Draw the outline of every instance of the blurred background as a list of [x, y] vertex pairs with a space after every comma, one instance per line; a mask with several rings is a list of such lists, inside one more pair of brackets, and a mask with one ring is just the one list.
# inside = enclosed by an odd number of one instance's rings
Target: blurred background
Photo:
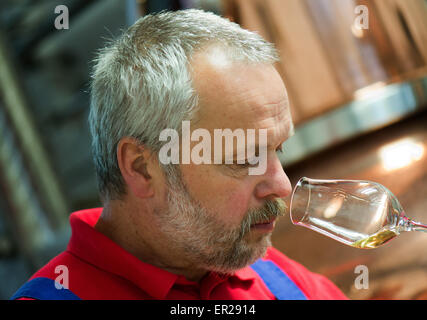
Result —
[[[284, 146], [283, 165], [294, 186], [300, 177], [372, 180], [383, 184], [398, 197], [408, 216], [416, 220], [427, 222], [427, 20], [427, 0], [144, 0], [1, 0], [0, 5], [0, 299], [7, 299], [40, 267], [65, 248], [70, 235], [68, 216], [73, 211], [100, 205], [91, 155], [87, 120], [89, 105], [88, 92], [92, 62], [95, 52], [141, 16], [166, 9], [200, 8], [224, 16], [246, 28], [257, 32], [276, 45], [280, 52], [281, 60], [277, 67], [288, 89], [296, 133]], [[374, 250], [362, 250], [346, 246], [307, 229], [293, 226], [286, 217], [279, 221], [273, 236], [274, 246], [313, 271], [326, 275], [352, 299], [427, 299], [427, 235], [415, 232], [403, 234], [387, 245]], [[356, 289], [354, 285], [357, 265], [366, 265], [369, 270], [369, 289]], [[57, 30], [55, 20], [63, 11], [55, 13], [57, 5], [65, 5], [69, 15], [68, 28]]]

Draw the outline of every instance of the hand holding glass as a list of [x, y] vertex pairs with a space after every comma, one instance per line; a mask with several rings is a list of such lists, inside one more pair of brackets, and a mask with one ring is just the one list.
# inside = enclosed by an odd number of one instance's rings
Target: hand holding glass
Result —
[[427, 226], [408, 218], [395, 196], [386, 188], [380, 184], [374, 182], [359, 180], [317, 180], [304, 177], [299, 180], [293, 191], [290, 208], [290, 213], [293, 224], [300, 225], [312, 229], [343, 243], [354, 247], [368, 249], [375, 248], [389, 241], [404, 231], [422, 231], [427, 232]]

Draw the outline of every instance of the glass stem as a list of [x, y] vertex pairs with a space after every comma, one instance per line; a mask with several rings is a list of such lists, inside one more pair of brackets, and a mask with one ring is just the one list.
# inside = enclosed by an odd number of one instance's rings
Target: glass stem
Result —
[[411, 231], [418, 231], [427, 232], [427, 225], [423, 224], [419, 222], [416, 222], [412, 220], [410, 220], [411, 226]]
[[427, 232], [427, 225], [419, 222], [414, 221], [406, 217], [404, 217], [401, 221], [399, 228], [399, 230], [400, 232], [405, 231], [418, 231]]

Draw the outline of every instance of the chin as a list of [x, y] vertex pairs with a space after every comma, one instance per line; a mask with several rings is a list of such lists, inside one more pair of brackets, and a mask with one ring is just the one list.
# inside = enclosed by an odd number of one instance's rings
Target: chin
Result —
[[216, 264], [212, 264], [207, 268], [211, 271], [214, 271], [223, 274], [228, 274], [230, 275], [241, 269], [247, 267], [255, 262], [259, 259], [265, 256], [267, 250], [271, 245], [270, 235], [268, 235], [259, 240], [255, 243], [246, 243], [242, 244], [235, 250], [234, 254], [227, 259], [224, 263]]

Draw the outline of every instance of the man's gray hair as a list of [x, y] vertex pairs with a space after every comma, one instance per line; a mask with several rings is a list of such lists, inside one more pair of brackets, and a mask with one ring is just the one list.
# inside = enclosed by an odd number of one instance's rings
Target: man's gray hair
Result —
[[126, 192], [126, 187], [119, 168], [117, 158], [117, 146], [122, 137], [133, 137], [156, 155], [165, 142], [159, 141], [160, 132], [167, 128], [181, 131], [182, 120], [191, 120], [197, 108], [198, 102], [197, 94], [192, 86], [190, 65], [189, 61], [194, 53], [210, 44], [217, 44], [223, 48], [232, 60], [260, 63], [273, 63], [279, 59], [274, 46], [255, 33], [242, 29], [239, 25], [217, 15], [199, 10], [191, 9], [172, 12], [163, 12], [142, 17], [119, 38], [100, 51], [96, 60], [91, 87], [91, 104], [89, 122], [92, 138], [92, 149], [100, 194], [103, 201], [117, 199]]

